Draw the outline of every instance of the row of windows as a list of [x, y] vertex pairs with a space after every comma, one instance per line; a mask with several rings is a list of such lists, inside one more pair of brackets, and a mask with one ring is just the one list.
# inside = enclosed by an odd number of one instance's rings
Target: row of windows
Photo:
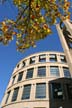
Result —
[[[65, 98], [64, 94], [65, 96], [65, 92], [67, 93], [67, 97], [68, 99], [72, 99], [72, 84], [66, 84], [64, 85], [60, 83], [51, 83], [49, 87], [50, 87], [50, 91], [48, 90], [50, 93], [49, 94], [51, 95], [51, 99], [63, 99]], [[36, 85], [36, 89], [35, 98], [41, 99], [46, 98], [46, 83], [37, 83]], [[29, 85], [24, 85], [23, 91], [21, 99], [22, 100], [30, 99], [31, 89], [31, 84], [27, 84]], [[11, 100], [12, 102], [17, 100], [18, 93], [19, 91], [19, 87], [18, 87], [14, 89], [13, 95]], [[11, 92], [10, 90], [7, 95], [6, 101], [5, 104], [7, 103]], [[65, 91], [64, 86], [66, 89], [66, 91]]]
[[[60, 76], [59, 67], [55, 66], [51, 66], [50, 69], [50, 75], [54, 76], [58, 76], [59, 77]], [[40, 77], [45, 77], [46, 75], [46, 66], [40, 66], [42, 67], [38, 67], [38, 69], [37, 76]], [[29, 68], [31, 69], [27, 69], [26, 79], [33, 78], [34, 68]], [[64, 67], [63, 66], [64, 77], [71, 77], [70, 73], [68, 68]], [[19, 73], [17, 82], [21, 81], [23, 76], [23, 71]], [[16, 74], [13, 78], [12, 84], [14, 84], [14, 83], [16, 76]]]
[[[49, 58], [49, 62], [57, 62], [58, 60], [57, 59], [57, 55], [55, 54], [50, 54]], [[46, 54], [41, 54], [43, 55], [39, 55], [39, 62], [46, 62]], [[29, 64], [34, 64], [36, 60], [36, 57], [34, 56], [30, 58], [29, 61], [30, 61]], [[66, 62], [66, 59], [64, 55], [60, 55], [60, 60], [63, 64], [64, 63]], [[23, 61], [22, 63], [22, 67], [26, 66], [26, 61]], [[19, 64], [18, 63], [17, 68], [19, 68]], [[48, 62], [48, 61], [47, 60], [47, 62]]]

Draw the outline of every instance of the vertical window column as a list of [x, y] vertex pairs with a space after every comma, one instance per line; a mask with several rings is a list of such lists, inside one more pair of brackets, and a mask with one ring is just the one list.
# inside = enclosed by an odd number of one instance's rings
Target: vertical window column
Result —
[[23, 90], [23, 86], [20, 86], [19, 89], [17, 99], [17, 101], [20, 101], [22, 96]]
[[63, 74], [63, 70], [61, 66], [59, 66], [59, 71], [60, 77], [61, 77], [65, 76]]
[[27, 70], [24, 70], [22, 80], [25, 80], [27, 72]]
[[60, 58], [60, 54], [57, 54], [57, 60], [60, 64], [61, 61]]
[[50, 72], [49, 69], [50, 71], [50, 66], [46, 66], [46, 77], [50, 77]]
[[38, 77], [37, 76], [37, 72], [38, 68], [36, 67], [34, 67], [33, 79], [34, 78]]
[[46, 62], [49, 62], [49, 54], [46, 54]]
[[37, 54], [36, 59], [36, 63], [40, 62], [39, 61], [39, 56]]
[[30, 97], [31, 100], [35, 100], [35, 88], [36, 84], [32, 84], [31, 86]]

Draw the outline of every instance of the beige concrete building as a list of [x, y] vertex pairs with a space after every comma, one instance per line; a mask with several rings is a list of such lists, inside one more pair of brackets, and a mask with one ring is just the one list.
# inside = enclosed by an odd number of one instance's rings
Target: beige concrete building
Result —
[[[67, 108], [69, 108], [68, 107], [62, 107], [66, 101], [66, 104], [68, 101], [64, 99], [67, 95], [67, 100], [69, 96], [69, 100], [70, 98], [69, 104], [71, 107], [69, 107], [70, 108], [72, 108], [72, 105], [72, 103], [70, 103], [72, 98], [72, 94], [69, 94], [72, 92], [69, 92], [68, 88], [70, 84], [70, 82], [69, 80], [71, 76], [69, 70], [68, 65], [66, 60], [65, 55], [64, 53], [54, 52], [41, 52], [29, 56], [23, 59], [18, 63], [14, 69], [13, 73], [10, 80], [7, 88], [5, 93], [1, 104], [2, 108]], [[63, 78], [62, 79], [61, 81], [65, 78], [69, 81], [62, 82], [65, 85], [61, 86], [60, 81], [57, 83], [51, 83], [49, 82], [57, 79]], [[54, 107], [54, 105], [50, 104], [51, 99], [55, 99], [55, 102], [60, 101], [61, 103], [57, 105], [56, 103]], [[67, 88], [66, 90], [66, 94], [65, 93], [63, 89], [63, 87]], [[72, 91], [72, 86], [70, 86], [70, 87]], [[52, 104], [54, 102], [53, 100]], [[68, 95], [67, 94], [68, 91]]]

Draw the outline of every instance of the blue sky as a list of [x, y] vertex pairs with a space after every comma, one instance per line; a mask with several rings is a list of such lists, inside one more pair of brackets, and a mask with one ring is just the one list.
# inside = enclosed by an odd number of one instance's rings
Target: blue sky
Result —
[[[19, 61], [25, 57], [36, 52], [45, 51], [58, 51], [62, 52], [63, 50], [58, 36], [55, 26], [53, 28], [53, 33], [54, 34], [50, 35], [43, 40], [42, 40], [38, 42], [37, 41], [37, 46], [36, 48], [32, 48], [32, 47], [27, 50], [25, 51], [27, 52], [21, 53], [16, 51], [16, 49], [15, 40], [14, 40], [7, 46], [1, 45], [0, 43], [0, 103], [2, 99], [8, 83], [14, 68]], [[11, 4], [11, 7], [9, 3], [7, 3], [3, 5], [0, 4], [0, 21], [1, 21], [6, 17], [15, 19], [17, 12], [16, 8], [12, 5]]]

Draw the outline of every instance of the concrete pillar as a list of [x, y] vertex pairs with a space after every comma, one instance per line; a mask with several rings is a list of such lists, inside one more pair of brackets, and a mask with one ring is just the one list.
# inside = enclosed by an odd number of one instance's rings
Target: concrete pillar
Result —
[[18, 91], [17, 101], [20, 101], [22, 97], [23, 90], [23, 86], [22, 86], [20, 87], [19, 88], [19, 93]]
[[63, 21], [67, 28], [67, 29], [71, 34], [72, 36], [72, 23], [71, 25], [70, 20], [66, 19], [68, 20]]
[[36, 56], [36, 62], [34, 63], [38, 63], [39, 61], [39, 56]]
[[56, 26], [59, 36], [62, 46], [66, 56], [67, 60], [67, 61], [71, 75], [72, 77], [72, 56], [70, 52], [70, 50], [65, 39], [61, 29], [60, 28], [59, 24], [56, 25]]
[[37, 78], [37, 72], [38, 68], [36, 66], [34, 69], [33, 78]]

